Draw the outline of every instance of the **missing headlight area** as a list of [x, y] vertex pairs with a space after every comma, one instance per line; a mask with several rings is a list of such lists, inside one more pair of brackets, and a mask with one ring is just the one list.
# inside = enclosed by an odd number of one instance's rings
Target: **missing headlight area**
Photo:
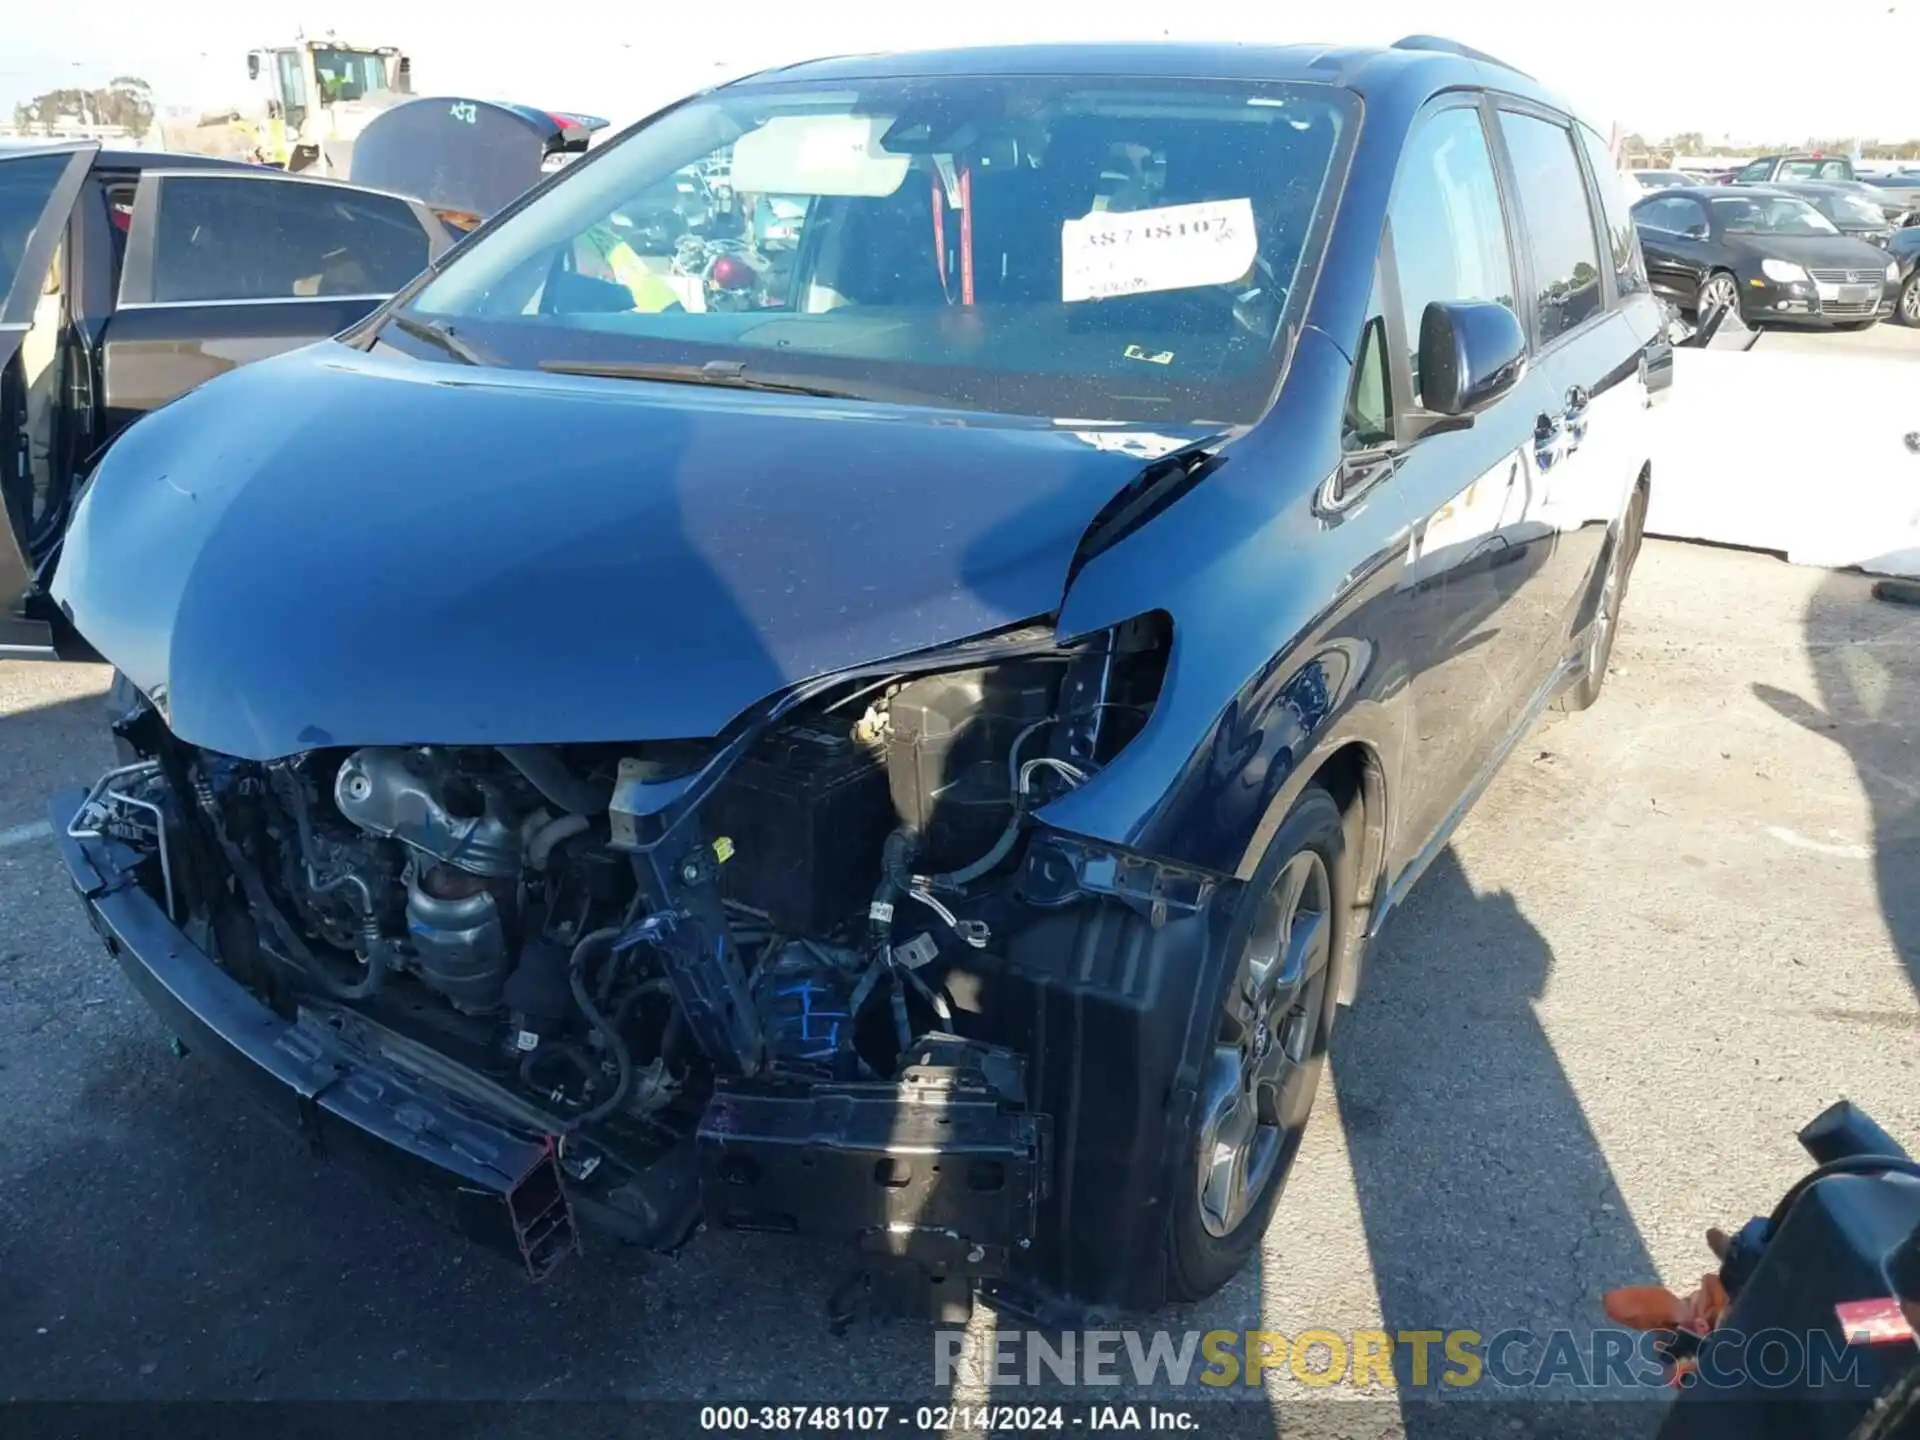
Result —
[[[870, 1260], [910, 1272], [931, 1297], [1038, 1264], [1070, 1286], [1076, 1264], [1051, 1164], [1055, 1130], [1081, 1128], [1088, 1067], [1179, 1040], [1139, 1038], [1166, 966], [1193, 962], [1213, 882], [1051, 832], [1035, 815], [1117, 758], [1152, 715], [1171, 649], [1170, 622], [1157, 613], [1063, 647], [1037, 631], [794, 691], [713, 740], [552, 747], [323, 749], [258, 764], [184, 746], [141, 704], [115, 727], [146, 760], [96, 792], [82, 814], [198, 946], [343, 1071], [366, 1061], [455, 1107], [549, 1144], [573, 1211], [635, 1243], [671, 1249], [700, 1222], [854, 1239]], [[1084, 1143], [1081, 1184], [1124, 1160], [1131, 1121], [1122, 1104]]]

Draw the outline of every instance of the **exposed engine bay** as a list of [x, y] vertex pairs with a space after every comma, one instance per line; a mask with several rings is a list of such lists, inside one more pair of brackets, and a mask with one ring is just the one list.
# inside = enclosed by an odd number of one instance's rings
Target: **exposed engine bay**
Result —
[[[1091, 776], [1142, 729], [1160, 688], [1170, 643], [1157, 615], [1065, 649], [1040, 632], [1004, 659], [966, 669], [868, 675], [820, 687], [804, 701], [716, 740], [556, 747], [319, 749], [261, 764], [180, 745], [144, 702], [115, 726], [147, 759], [106, 776], [74, 821], [145, 855], [141, 879], [181, 930], [270, 1007], [532, 1133], [551, 1136], [571, 1204], [635, 1244], [677, 1245], [703, 1216], [742, 1227], [865, 1234], [874, 1246], [938, 1267], [940, 1246], [958, 1245], [977, 1273], [1030, 1236], [1045, 1185], [1046, 1122], [1026, 1093], [1035, 993], [991, 980], [1020, 946], [1049, 946], [1050, 914], [1086, 893], [1032, 845], [1034, 811]], [[962, 1162], [950, 1186], [909, 1158], [952, 1146]], [[812, 1169], [822, 1152], [853, 1158], [842, 1177]]]

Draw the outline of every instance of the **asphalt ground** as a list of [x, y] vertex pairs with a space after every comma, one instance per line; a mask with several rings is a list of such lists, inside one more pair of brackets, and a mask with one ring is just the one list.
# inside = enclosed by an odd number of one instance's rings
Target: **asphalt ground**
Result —
[[[1766, 556], [1651, 540], [1643, 550], [1606, 694], [1588, 714], [1547, 720], [1523, 744], [1375, 948], [1365, 992], [1337, 1031], [1331, 1079], [1256, 1267], [1208, 1304], [1143, 1323], [1173, 1331], [1570, 1331], [1584, 1344], [1609, 1286], [1660, 1279], [1686, 1290], [1711, 1266], [1702, 1232], [1765, 1211], [1806, 1167], [1793, 1132], [1836, 1097], [1851, 1096], [1898, 1136], [1920, 1142], [1920, 611], [1872, 600], [1868, 579], [1796, 568]], [[594, 1415], [638, 1435], [664, 1428], [657, 1404], [977, 1400], [992, 1312], [977, 1314], [956, 1380], [936, 1385], [933, 1333], [921, 1323], [865, 1321], [836, 1337], [824, 1318], [845, 1257], [780, 1239], [703, 1234], [672, 1259], [601, 1246], [539, 1288], [298, 1149], [197, 1058], [183, 1058], [89, 931], [39, 819], [42, 797], [112, 763], [99, 716], [103, 669], [0, 662], [0, 1398], [79, 1401], [424, 1399], [642, 1402]], [[1201, 1415], [1201, 1433], [1368, 1436], [1575, 1432], [1574, 1410], [1558, 1402], [1466, 1410], [1487, 1386], [1449, 1404], [1399, 1403], [1385, 1387], [1305, 1384], [1280, 1363], [1256, 1386], [1120, 1387], [1091, 1396], [1102, 1404], [1146, 1399]], [[554, 1433], [548, 1411], [489, 1408], [471, 1434]], [[1628, 1401], [1606, 1408], [1591, 1433], [1649, 1434], [1658, 1405]]]

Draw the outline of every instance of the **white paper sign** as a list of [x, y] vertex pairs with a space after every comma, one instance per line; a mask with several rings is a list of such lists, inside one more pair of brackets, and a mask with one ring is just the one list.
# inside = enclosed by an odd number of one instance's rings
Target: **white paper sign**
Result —
[[1067, 302], [1225, 284], [1239, 280], [1253, 264], [1258, 248], [1250, 198], [1238, 198], [1128, 212], [1092, 214], [1062, 225], [1062, 301]]

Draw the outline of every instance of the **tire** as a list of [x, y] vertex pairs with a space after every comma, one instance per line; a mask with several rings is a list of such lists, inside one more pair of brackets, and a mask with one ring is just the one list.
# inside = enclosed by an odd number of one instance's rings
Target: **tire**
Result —
[[1730, 271], [1714, 271], [1702, 285], [1696, 304], [1696, 316], [1704, 316], [1710, 308], [1710, 297], [1717, 295], [1723, 296], [1735, 315], [1744, 318], [1738, 281]]
[[1555, 699], [1554, 709], [1570, 713], [1587, 710], [1597, 702], [1604, 685], [1633, 568], [1642, 544], [1647, 495], [1645, 486], [1636, 486], [1610, 556], [1597, 610], [1587, 629], [1584, 667], [1576, 680]]
[[1920, 328], [1920, 267], [1908, 278], [1900, 290], [1895, 307], [1895, 319], [1904, 326]]
[[[1340, 808], [1326, 789], [1310, 785], [1281, 824], [1234, 924], [1203, 1033], [1196, 1098], [1168, 1167], [1167, 1299], [1178, 1302], [1199, 1300], [1217, 1291], [1243, 1269], [1258, 1248], [1298, 1151], [1322, 1071], [1338, 1001], [1351, 893]], [[1300, 927], [1311, 916], [1311, 933]]]

